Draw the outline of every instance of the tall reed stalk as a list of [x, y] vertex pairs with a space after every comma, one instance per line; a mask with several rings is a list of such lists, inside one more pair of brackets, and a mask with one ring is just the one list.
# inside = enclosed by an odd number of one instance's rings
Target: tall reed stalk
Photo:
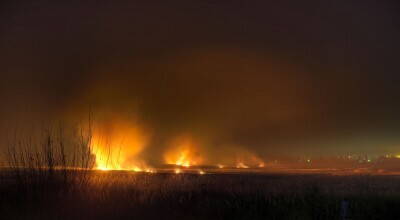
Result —
[[87, 127], [80, 126], [77, 128], [68, 128], [60, 124], [56, 126], [46, 126], [45, 128], [37, 129], [31, 134], [26, 135], [16, 132], [9, 138], [6, 153], [7, 165], [12, 175], [18, 182], [22, 186], [32, 187], [33, 186], [47, 186], [50, 184], [55, 185], [55, 183], [65, 186], [70, 186], [74, 184], [86, 184], [88, 181], [88, 176], [95, 163], [95, 158], [92, 152], [92, 127], [90, 120]]

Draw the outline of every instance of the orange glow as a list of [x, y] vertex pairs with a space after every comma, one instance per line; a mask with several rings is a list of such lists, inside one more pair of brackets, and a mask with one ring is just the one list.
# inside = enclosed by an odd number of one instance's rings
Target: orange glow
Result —
[[242, 162], [238, 162], [236, 165], [236, 168], [244, 168], [245, 169], [250, 167], [246, 165]]
[[205, 173], [203, 170], [199, 170], [199, 174], [202, 175], [206, 174]]
[[96, 166], [97, 169], [105, 171], [112, 170], [124, 170], [138, 172], [142, 172], [149, 169], [145, 163], [137, 158], [147, 144], [148, 140], [148, 136], [143, 133], [138, 127], [128, 123], [116, 120], [112, 120], [111, 122], [97, 124], [93, 130], [92, 139], [92, 152], [95, 156]]
[[172, 164], [185, 167], [189, 167], [195, 165], [199, 165], [201, 164], [203, 160], [201, 156], [199, 154], [192, 140], [188, 138], [182, 138], [173, 142], [173, 146], [170, 151], [167, 152], [164, 157], [167, 164]]
[[236, 154], [236, 163], [235, 167], [238, 168], [244, 169], [249, 168], [254, 168], [256, 167], [261, 168], [265, 167], [265, 162], [257, 156], [254, 154], [246, 150], [240, 149], [242, 150], [238, 150], [239, 153]]
[[180, 174], [182, 172], [181, 169], [176, 169], [174, 170], [175, 174]]
[[135, 172], [142, 172], [143, 170], [142, 169], [138, 167], [134, 167], [133, 170]]
[[151, 168], [147, 168], [143, 171], [149, 173], [155, 173], [157, 172], [153, 169]]
[[97, 167], [98, 170], [104, 171], [108, 171], [111, 170], [105, 167]]

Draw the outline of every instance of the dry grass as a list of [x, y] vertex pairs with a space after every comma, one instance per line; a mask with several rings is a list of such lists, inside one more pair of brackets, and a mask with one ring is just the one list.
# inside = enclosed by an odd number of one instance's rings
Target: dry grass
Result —
[[204, 175], [190, 174], [117, 172], [111, 171], [107, 172], [91, 170], [93, 163], [93, 158], [90, 153], [90, 132], [79, 131], [74, 133], [73, 138], [65, 138], [63, 129], [47, 129], [38, 139], [15, 137], [10, 143], [7, 153], [10, 169], [0, 170], [0, 219], [341, 219], [341, 204], [345, 201], [349, 202], [349, 219], [400, 219], [400, 210], [396, 207], [400, 206], [400, 176], [341, 176], [319, 175], [278, 175], [256, 174], [208, 174]]
[[400, 211], [396, 208], [400, 203], [400, 178], [388, 176], [339, 176], [317, 175], [271, 175], [249, 174], [223, 174], [207, 175], [185, 174], [172, 174], [162, 173], [152, 174], [128, 172], [102, 172], [94, 171], [89, 173], [88, 183], [82, 184], [76, 183], [67, 187], [62, 184], [58, 186], [55, 182], [39, 187], [31, 187], [22, 191], [18, 184], [2, 182], [0, 186], [0, 204], [2, 215], [9, 219], [136, 219], [268, 219], [339, 219], [342, 200], [350, 201], [349, 213], [352, 219], [399, 219]]

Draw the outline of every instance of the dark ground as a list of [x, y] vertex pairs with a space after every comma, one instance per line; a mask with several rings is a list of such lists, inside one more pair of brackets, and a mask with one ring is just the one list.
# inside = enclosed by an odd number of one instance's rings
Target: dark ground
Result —
[[52, 174], [36, 172], [32, 173], [27, 172], [21, 173], [17, 177], [15, 173], [3, 172], [0, 188], [0, 203], [1, 219], [343, 219], [344, 215], [349, 219], [400, 219], [400, 176], [386, 176], [360, 175], [342, 176], [310, 174], [236, 174], [208, 174], [204, 175], [160, 173], [154, 174], [119, 172], [90, 172], [84, 175], [75, 171], [66, 173], [56, 171]]

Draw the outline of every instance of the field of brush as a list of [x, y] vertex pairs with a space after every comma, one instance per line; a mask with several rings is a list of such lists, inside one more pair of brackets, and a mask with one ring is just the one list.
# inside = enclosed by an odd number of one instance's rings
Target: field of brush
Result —
[[1, 172], [0, 187], [0, 205], [1, 219], [345, 219], [400, 219], [400, 176], [351, 175], [347, 176], [340, 176], [321, 174], [269, 174], [255, 173], [205, 174], [143, 173], [110, 171], [106, 172], [82, 170], [69, 171], [61, 170], [21, 170], [15, 171], [5, 170]]
[[187, 169], [182, 167], [181, 172], [176, 172], [176, 167], [158, 169], [155, 173], [126, 171], [101, 171], [95, 169], [95, 158], [92, 153], [91, 135], [78, 135], [74, 138], [65, 139], [61, 128], [59, 132], [46, 132], [37, 140], [30, 138], [25, 139], [16, 137], [10, 141], [5, 157], [7, 159], [6, 168], [0, 169], [0, 219], [35, 219], [39, 220], [68, 219], [193, 219], [400, 219], [400, 175], [378, 175], [366, 172], [319, 170], [278, 170], [267, 172], [268, 168], [258, 169], [213, 169], [201, 167]]

